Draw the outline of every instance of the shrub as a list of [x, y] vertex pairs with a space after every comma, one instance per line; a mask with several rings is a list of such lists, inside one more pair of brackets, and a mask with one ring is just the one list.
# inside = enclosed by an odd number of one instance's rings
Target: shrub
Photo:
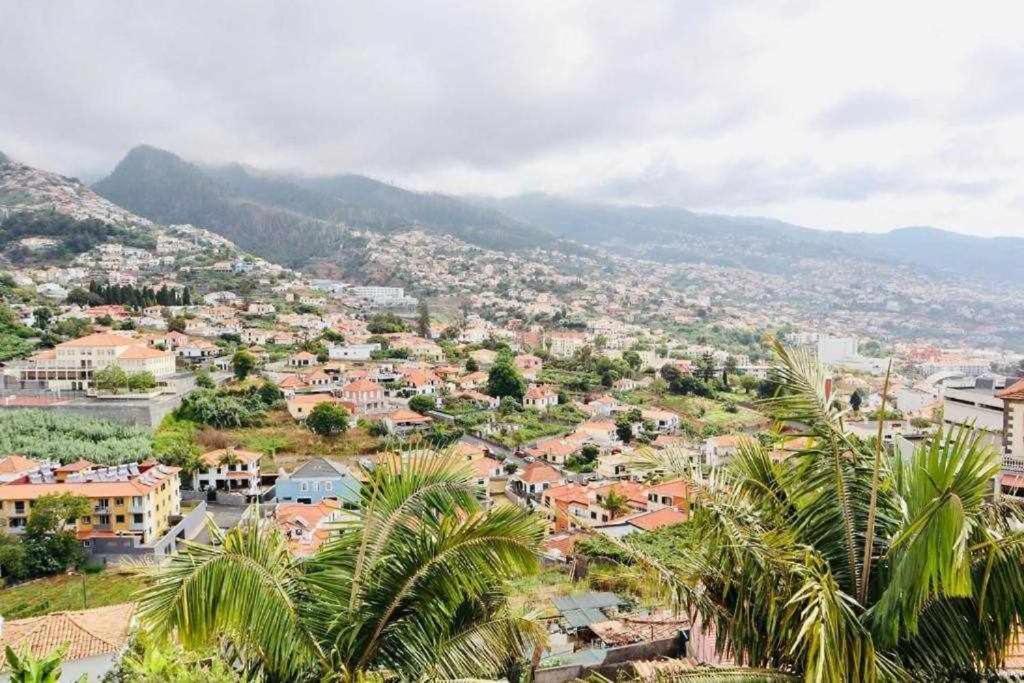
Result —
[[314, 406], [305, 421], [306, 426], [315, 433], [322, 436], [331, 436], [345, 432], [348, 428], [348, 412], [342, 406], [326, 401]]

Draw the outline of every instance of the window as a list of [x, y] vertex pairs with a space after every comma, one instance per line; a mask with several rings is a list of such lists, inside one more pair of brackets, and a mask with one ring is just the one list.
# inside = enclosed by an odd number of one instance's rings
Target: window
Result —
[[325, 491], [332, 491], [333, 489], [333, 482], [329, 481], [325, 481], [327, 482], [324, 482], [324, 487]]
[[307, 492], [309, 488], [308, 482], [301, 482], [300, 485], [300, 490], [303, 492]]
[[133, 514], [133, 523], [136, 524], [142, 524], [144, 520], [144, 515], [142, 514]]
[[106, 525], [110, 523], [110, 519], [109, 515], [100, 515], [99, 518], [99, 524], [104, 525]]
[[115, 498], [115, 504], [120, 506], [124, 504], [124, 498], [118, 497], [119, 498]]
[[25, 510], [25, 501], [15, 501], [14, 510], [16, 514], [23, 514]]
[[125, 517], [126, 516], [118, 514], [120, 515], [116, 515], [115, 519], [116, 523], [121, 524], [125, 523]]

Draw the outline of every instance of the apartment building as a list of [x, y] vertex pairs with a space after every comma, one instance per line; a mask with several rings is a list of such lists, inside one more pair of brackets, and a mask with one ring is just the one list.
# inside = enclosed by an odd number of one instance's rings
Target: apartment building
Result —
[[148, 544], [159, 538], [170, 526], [170, 517], [180, 515], [179, 468], [149, 462], [107, 467], [100, 467], [80, 461], [75, 467], [54, 469], [44, 468], [0, 486], [0, 528], [14, 534], [23, 532], [35, 501], [42, 496], [65, 493], [88, 498], [92, 507], [90, 514], [81, 517], [73, 523], [78, 539], [85, 543], [93, 539], [134, 536], [140, 544]]
[[175, 357], [172, 352], [150, 347], [144, 340], [131, 336], [107, 333], [97, 333], [59, 344], [55, 348], [42, 351], [23, 361], [10, 364], [21, 382], [44, 382], [49, 388], [71, 390], [84, 390], [90, 387], [94, 372], [109, 366], [118, 366], [127, 372], [149, 371], [159, 380], [175, 373]]

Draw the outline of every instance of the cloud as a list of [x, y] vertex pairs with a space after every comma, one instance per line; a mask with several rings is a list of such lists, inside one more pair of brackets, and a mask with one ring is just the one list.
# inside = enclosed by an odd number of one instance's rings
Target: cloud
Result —
[[258, 167], [319, 173], [361, 172], [418, 189], [491, 194], [544, 191], [612, 201], [641, 201], [729, 211], [760, 211], [809, 225], [855, 224], [865, 229], [956, 221], [946, 227], [977, 232], [1024, 230], [1024, 211], [1015, 200], [1024, 193], [1024, 154], [1016, 143], [1024, 111], [1017, 28], [1024, 10], [1010, 3], [981, 13], [965, 5], [912, 0], [894, 5], [875, 0], [854, 5], [803, 0], [661, 0], [629, 5], [589, 1], [493, 3], [442, 2], [247, 2], [244, 7], [193, 0], [177, 3], [9, 2], [0, 4], [0, 91], [0, 148], [13, 157], [67, 174], [102, 175], [133, 145], [146, 142], [202, 162], [238, 161]]

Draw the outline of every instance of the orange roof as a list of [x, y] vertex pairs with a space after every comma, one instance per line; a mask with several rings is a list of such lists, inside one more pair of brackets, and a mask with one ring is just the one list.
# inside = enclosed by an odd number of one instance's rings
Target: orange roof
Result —
[[561, 534], [549, 537], [543, 544], [544, 550], [557, 550], [564, 556], [572, 554], [575, 545], [578, 540], [585, 536], [581, 533], [570, 533], [566, 534]]
[[1024, 377], [1010, 386], [996, 393], [995, 397], [1007, 400], [1024, 400]]
[[670, 481], [664, 482], [651, 487], [650, 491], [664, 496], [685, 497], [689, 495], [689, 486], [687, 482], [681, 479], [678, 479]]
[[172, 355], [169, 351], [162, 351], [158, 349], [140, 345], [131, 346], [118, 357], [122, 359], [142, 359], [166, 357]]
[[415, 369], [404, 371], [403, 375], [408, 382], [414, 386], [420, 386], [432, 384], [438, 382], [438, 378], [432, 373], [427, 371]]
[[517, 478], [526, 483], [535, 483], [561, 481], [561, 475], [556, 469], [547, 464], [538, 461], [527, 463], [527, 464], [520, 473], [518, 473]]
[[59, 344], [57, 348], [76, 348], [99, 347], [107, 347], [128, 346], [133, 344], [136, 340], [125, 336], [106, 333], [95, 333]]
[[85, 459], [81, 458], [73, 462], [59, 467], [54, 472], [61, 473], [72, 473], [93, 468], [95, 464]]
[[422, 415], [413, 411], [403, 409], [399, 409], [388, 414], [388, 418], [396, 422], [403, 422], [424, 423], [432, 421], [432, 418]]
[[298, 388], [306, 386], [305, 380], [295, 375], [288, 375], [278, 383], [279, 388], [285, 389], [292, 388]]
[[664, 508], [659, 510], [642, 514], [627, 520], [630, 524], [646, 531], [650, 531], [662, 527], [680, 523], [686, 521], [688, 515], [674, 508]]
[[538, 400], [557, 396], [557, 393], [549, 385], [532, 385], [527, 391], [524, 398], [529, 398], [534, 400]]
[[230, 451], [239, 461], [248, 463], [257, 462], [263, 457], [260, 453], [253, 452], [237, 449], [226, 448], [210, 451], [200, 456], [201, 461], [208, 466], [214, 467], [219, 465], [226, 454]]
[[343, 392], [375, 392], [382, 391], [382, 388], [376, 383], [367, 379], [358, 379], [345, 385], [342, 389]]
[[36, 461], [17, 454], [12, 454], [0, 459], [0, 474], [15, 474], [33, 470], [39, 467], [40, 463]]
[[540, 441], [534, 446], [528, 449], [531, 454], [539, 456], [558, 456], [567, 457], [582, 447], [579, 441], [572, 441], [560, 438], [553, 438]]
[[11, 483], [0, 485], [0, 500], [34, 500], [44, 495], [67, 493], [92, 498], [117, 497], [128, 497], [148, 494], [152, 490], [179, 472], [181, 468], [162, 465], [153, 473], [154, 467], [146, 471], [142, 476], [120, 481], [100, 481], [49, 483]]
[[300, 352], [293, 354], [292, 358], [296, 359], [307, 360], [314, 359], [315, 361], [316, 356], [308, 351], [300, 351]]
[[471, 463], [474, 470], [478, 477], [483, 477], [490, 476], [495, 469], [501, 469], [502, 463], [496, 459], [488, 456], [480, 458], [476, 459]]
[[67, 646], [65, 661], [70, 662], [120, 651], [127, 643], [135, 611], [134, 602], [80, 611], [65, 611], [42, 616], [5, 622], [0, 637], [0, 660], [0, 669], [6, 665], [5, 647], [9, 646], [16, 652], [30, 651], [35, 657], [43, 657], [59, 647]]
[[329, 394], [300, 394], [289, 399], [287, 403], [290, 405], [314, 406], [320, 403], [340, 403], [342, 400]]
[[558, 486], [554, 486], [544, 491], [544, 496], [549, 498], [555, 502], [577, 502], [585, 505], [589, 504], [589, 489], [576, 483], [569, 483]]

